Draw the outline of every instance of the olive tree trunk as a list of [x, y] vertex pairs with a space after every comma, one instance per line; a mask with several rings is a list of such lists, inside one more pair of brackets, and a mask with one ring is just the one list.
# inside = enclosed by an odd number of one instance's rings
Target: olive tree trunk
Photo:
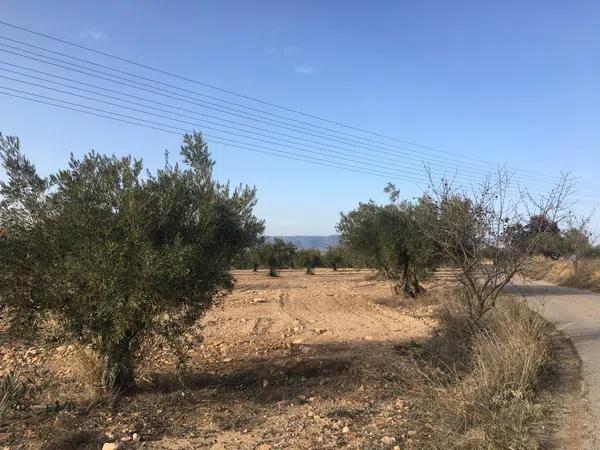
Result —
[[133, 339], [125, 338], [110, 347], [105, 353], [103, 365], [102, 380], [102, 385], [105, 390], [117, 396], [130, 389], [135, 386], [134, 368], [131, 345]]

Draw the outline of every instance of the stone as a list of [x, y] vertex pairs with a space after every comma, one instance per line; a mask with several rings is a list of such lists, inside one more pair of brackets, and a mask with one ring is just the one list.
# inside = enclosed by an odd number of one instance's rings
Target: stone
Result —
[[385, 436], [381, 438], [381, 442], [384, 444], [389, 445], [394, 444], [396, 441], [395, 437]]
[[269, 450], [271, 449], [271, 445], [267, 444], [262, 444], [257, 447], [257, 450]]
[[132, 436], [132, 441], [135, 443], [139, 443], [141, 439], [140, 435], [137, 433], [133, 433]]
[[342, 430], [342, 433], [346, 434], [346, 432], [347, 434], [350, 430], [348, 426], [344, 426]]
[[45, 405], [34, 405], [30, 406], [30, 409], [33, 414], [40, 414], [46, 412], [47, 409]]
[[120, 448], [120, 445], [117, 443], [104, 443], [103, 447], [102, 445], [102, 450], [116, 450]]

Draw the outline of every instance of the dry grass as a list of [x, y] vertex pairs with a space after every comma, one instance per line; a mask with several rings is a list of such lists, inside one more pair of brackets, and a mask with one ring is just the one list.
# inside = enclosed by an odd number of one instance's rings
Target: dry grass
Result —
[[576, 270], [570, 260], [562, 260], [554, 261], [539, 257], [533, 259], [528, 267], [526, 275], [531, 278], [538, 280], [542, 279], [559, 285], [583, 289], [600, 290], [600, 259], [589, 259], [580, 261]]
[[541, 408], [535, 402], [535, 393], [542, 369], [550, 361], [550, 343], [552, 331], [548, 324], [521, 301], [505, 297], [481, 322], [475, 323], [470, 320], [467, 312], [455, 302], [451, 302], [443, 307], [441, 316], [442, 334], [432, 350], [432, 359], [415, 363], [408, 385], [422, 405], [417, 418], [423, 428], [429, 429], [430, 437], [428, 444], [431, 448], [490, 449], [523, 448], [539, 448], [533, 432], [541, 414]]
[[98, 400], [102, 394], [101, 388], [102, 366], [101, 358], [91, 349], [76, 343], [73, 347], [71, 363], [73, 376], [83, 389], [79, 400], [83, 402], [93, 402]]

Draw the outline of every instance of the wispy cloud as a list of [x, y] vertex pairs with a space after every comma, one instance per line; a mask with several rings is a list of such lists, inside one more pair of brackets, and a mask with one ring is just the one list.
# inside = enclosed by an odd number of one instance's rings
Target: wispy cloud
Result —
[[80, 37], [83, 39], [92, 39], [98, 41], [102, 40], [106, 40], [109, 36], [107, 34], [101, 31], [94, 30], [87, 28], [80, 32]]
[[288, 46], [283, 49], [283, 53], [288, 56], [296, 56], [301, 54], [302, 52], [302, 48], [298, 46]]
[[314, 67], [310, 65], [306, 64], [302, 64], [294, 67], [294, 72], [300, 75], [310, 75], [314, 73]]

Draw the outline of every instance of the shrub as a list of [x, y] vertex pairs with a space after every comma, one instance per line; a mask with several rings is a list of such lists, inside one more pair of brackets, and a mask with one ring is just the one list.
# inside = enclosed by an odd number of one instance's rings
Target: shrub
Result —
[[[521, 273], [532, 256], [540, 252], [541, 248], [550, 249], [546, 241], [549, 236], [560, 236], [558, 224], [565, 220], [568, 214], [567, 206], [572, 187], [567, 178], [562, 178], [554, 189], [537, 200], [524, 191], [515, 196], [510, 184], [511, 176], [505, 169], [500, 169], [495, 177], [488, 177], [475, 192], [469, 194], [462, 192], [444, 180], [437, 186], [431, 180], [430, 193], [426, 198], [427, 208], [420, 208], [424, 216], [418, 222], [422, 227], [421, 231], [436, 243], [448, 264], [458, 269], [456, 279], [460, 287], [460, 296], [473, 317], [480, 317], [492, 310], [503, 290], [517, 274]], [[526, 223], [524, 213], [528, 211], [530, 218]]]
[[142, 176], [142, 161], [127, 157], [105, 156], [92, 152], [78, 160], [72, 155], [68, 167], [44, 178], [38, 175], [34, 166], [22, 155], [18, 139], [0, 137], [0, 154], [7, 178], [0, 185], [0, 294], [4, 302], [21, 313], [50, 314], [58, 319], [67, 335], [93, 347], [103, 358], [103, 385], [116, 393], [133, 385], [136, 354], [142, 341], [154, 332], [164, 334], [177, 349], [184, 329], [196, 321], [211, 304], [216, 292], [233, 286], [229, 270], [234, 259], [255, 243], [263, 229], [263, 224], [254, 217], [255, 190], [247, 187], [232, 188], [212, 180], [213, 162], [201, 134], [185, 135], [181, 149], [182, 165], [168, 163], [154, 174], [148, 173]]

